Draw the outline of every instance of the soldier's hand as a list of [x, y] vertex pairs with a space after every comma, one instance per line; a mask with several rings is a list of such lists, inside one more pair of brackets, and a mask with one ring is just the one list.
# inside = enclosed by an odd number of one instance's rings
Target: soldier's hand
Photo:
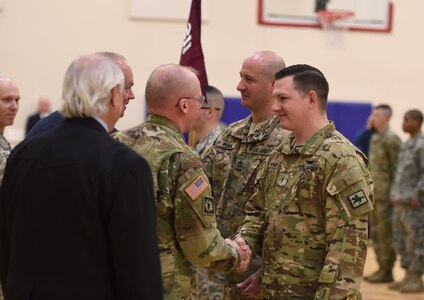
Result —
[[248, 269], [252, 255], [252, 252], [250, 248], [247, 244], [245, 240], [239, 237], [237, 237], [234, 241], [230, 239], [225, 239], [225, 242], [230, 245], [234, 247], [238, 252], [240, 257], [240, 262], [239, 266], [234, 270], [239, 273], [245, 272]]
[[241, 295], [249, 297], [251, 297], [259, 299], [261, 298], [261, 288], [259, 280], [255, 272], [255, 274], [250, 275], [247, 279], [237, 284], [238, 289], [239, 288], [244, 290], [241, 291]]

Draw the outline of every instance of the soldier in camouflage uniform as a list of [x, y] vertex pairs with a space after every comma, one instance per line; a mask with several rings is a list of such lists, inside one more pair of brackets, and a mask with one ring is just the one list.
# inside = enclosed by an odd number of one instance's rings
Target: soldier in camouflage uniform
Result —
[[[5, 127], [8, 126], [13, 125], [14, 119], [18, 110], [19, 106], [20, 93], [17, 87], [10, 79], [0, 76], [0, 186], [2, 181], [7, 159], [9, 157], [11, 149], [10, 145], [3, 135]], [[3, 298], [1, 287], [0, 288], [0, 300], [4, 299]]]
[[[242, 98], [241, 104], [251, 111], [251, 115], [244, 119], [232, 124], [218, 137], [213, 146], [206, 151], [202, 158], [205, 164], [206, 173], [211, 181], [214, 200], [218, 208], [216, 212], [218, 227], [223, 237], [233, 237], [245, 217], [244, 207], [254, 192], [254, 182], [260, 165], [275, 147], [287, 136], [288, 132], [280, 128], [278, 118], [272, 111], [272, 89], [275, 72], [285, 66], [283, 59], [274, 52], [263, 51], [254, 53], [244, 61], [240, 73], [240, 81], [237, 87], [241, 94]], [[251, 294], [247, 292], [256, 284], [250, 281], [256, 277], [249, 277], [261, 268], [261, 258], [257, 256], [253, 258], [249, 271], [243, 274], [212, 274], [216, 280], [226, 285], [225, 294], [225, 299], [250, 299], [245, 295], [239, 294], [247, 288], [244, 294]], [[237, 288], [235, 284], [248, 279], [245, 283], [246, 287]]]
[[6, 126], [13, 125], [14, 119], [18, 110], [19, 106], [20, 93], [17, 87], [10, 79], [0, 76], [0, 186], [2, 180], [6, 162], [11, 150], [11, 148], [8, 142], [4, 137], [3, 133]]
[[403, 145], [399, 154], [395, 178], [392, 186], [390, 199], [394, 206], [393, 217], [393, 239], [395, 247], [400, 256], [400, 266], [406, 270], [405, 277], [399, 282], [395, 282], [389, 285], [389, 289], [395, 289], [405, 293], [424, 292], [422, 277], [424, 270], [424, 136], [421, 131], [421, 127], [423, 120], [423, 116], [421, 112], [417, 110], [410, 110], [404, 115], [403, 130], [410, 135], [409, 140]]
[[[279, 114], [281, 126], [293, 132], [266, 160], [257, 177], [257, 190], [247, 206], [247, 215], [235, 241], [247, 240], [253, 251], [261, 251], [263, 260], [262, 299], [303, 299], [362, 299], [359, 290], [366, 256], [368, 235], [368, 214], [373, 208], [372, 178], [366, 156], [348, 141], [343, 135], [336, 131], [334, 123], [328, 121], [326, 111], [328, 84], [323, 74], [316, 68], [306, 65], [294, 65], [277, 72], [273, 93], [275, 100], [273, 110]], [[263, 201], [264, 207], [256, 206]]]
[[185, 143], [182, 133], [190, 130], [199, 113], [205, 98], [201, 94], [200, 84], [195, 74], [182, 66], [170, 64], [158, 67], [152, 72], [146, 85], [145, 97], [149, 115], [145, 123], [130, 129], [114, 134], [113, 137], [132, 148], [147, 160], [152, 170], [157, 207], [158, 237], [161, 262], [164, 300], [190, 299], [193, 264], [206, 266], [220, 270], [231, 270], [240, 265], [239, 271], [244, 269], [250, 258], [248, 253], [246, 254], [234, 243], [230, 246], [224, 241], [216, 227], [213, 201], [209, 182], [203, 171], [203, 165], [198, 156]]
[[[208, 102], [201, 107], [202, 111], [193, 126], [193, 130], [195, 133], [198, 140], [193, 147], [193, 150], [200, 155], [211, 145], [222, 132], [223, 128], [220, 123], [221, 118], [225, 105], [224, 98], [220, 90], [213, 86], [209, 85], [205, 87], [205, 95]], [[192, 299], [205, 300], [222, 300], [223, 290], [223, 286], [209, 279], [209, 272], [207, 268], [200, 267], [196, 267], [193, 278]]]
[[371, 139], [369, 151], [369, 158], [372, 168], [374, 182], [375, 208], [370, 215], [371, 229], [371, 236], [376, 257], [379, 268], [376, 272], [371, 275], [364, 278], [365, 280], [376, 283], [393, 281], [392, 271], [396, 257], [393, 245], [392, 232], [392, 220], [391, 222], [393, 208], [389, 199], [391, 186], [395, 175], [397, 158], [401, 145], [401, 141], [399, 137], [389, 129], [389, 121], [392, 114], [390, 106], [383, 104], [375, 107], [372, 113], [372, 124], [375, 131]]
[[201, 156], [207, 148], [213, 143], [223, 130], [223, 126], [220, 122], [224, 109], [225, 105], [224, 98], [220, 90], [213, 86], [209, 85], [205, 87], [206, 98], [208, 103], [201, 107], [201, 113], [193, 126], [193, 130], [196, 134], [198, 140], [193, 147], [193, 150]]

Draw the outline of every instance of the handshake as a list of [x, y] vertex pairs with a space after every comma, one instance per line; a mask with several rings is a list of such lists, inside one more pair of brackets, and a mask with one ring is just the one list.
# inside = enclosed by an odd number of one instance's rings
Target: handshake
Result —
[[239, 273], [245, 272], [248, 268], [252, 257], [252, 252], [250, 248], [244, 239], [240, 237], [236, 237], [234, 240], [228, 239], [230, 238], [225, 239], [225, 242], [229, 245], [236, 249], [240, 258], [240, 262], [238, 266], [237, 266], [235, 270], [238, 274]]

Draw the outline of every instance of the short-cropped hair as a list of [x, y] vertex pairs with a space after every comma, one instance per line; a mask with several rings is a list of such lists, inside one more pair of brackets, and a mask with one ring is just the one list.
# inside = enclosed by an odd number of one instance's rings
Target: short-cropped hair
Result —
[[409, 116], [413, 119], [419, 122], [419, 124], [422, 124], [423, 120], [423, 115], [421, 111], [416, 109], [413, 109], [408, 111], [404, 114]]
[[100, 54], [93, 54], [80, 57], [72, 62], [66, 71], [62, 89], [62, 95], [64, 102], [61, 112], [65, 118], [75, 118], [99, 116], [103, 114], [107, 109], [107, 104], [111, 99], [112, 95], [111, 90], [118, 85], [121, 92], [123, 91], [124, 83], [124, 76], [119, 66], [110, 57]]
[[327, 101], [329, 90], [329, 85], [323, 73], [318, 69], [309, 65], [303, 64], [297, 64], [282, 69], [275, 74], [275, 79], [276, 81], [285, 77], [293, 76], [293, 81], [295, 89], [305, 95], [311, 90], [315, 91], [321, 104], [321, 108], [325, 111], [326, 109]]
[[392, 109], [390, 105], [386, 104], [380, 104], [374, 107], [374, 109], [377, 109], [382, 111], [386, 114], [387, 118], [390, 118], [392, 115]]

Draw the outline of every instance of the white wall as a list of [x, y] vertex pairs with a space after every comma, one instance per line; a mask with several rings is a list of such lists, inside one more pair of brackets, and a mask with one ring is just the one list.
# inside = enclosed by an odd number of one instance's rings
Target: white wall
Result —
[[[202, 40], [209, 82], [221, 89], [226, 96], [239, 96], [235, 89], [242, 60], [252, 52], [258, 50], [273, 50], [281, 54], [288, 64], [305, 63], [318, 67], [323, 71], [330, 83], [330, 99], [341, 101], [365, 101], [375, 103], [389, 103], [395, 109], [391, 127], [405, 138], [401, 131], [401, 123], [404, 112], [411, 108], [423, 109], [423, 96], [418, 92], [424, 82], [423, 66], [424, 40], [418, 32], [418, 28], [424, 28], [424, 18], [420, 17], [424, 9], [424, 0], [394, 0], [394, 22], [392, 33], [346, 32], [343, 36], [343, 45], [330, 46], [325, 32], [312, 28], [274, 27], [257, 25], [257, 0], [208, 0], [207, 5], [207, 21], [202, 28]], [[20, 88], [22, 98], [20, 110], [13, 126], [6, 129], [6, 136], [13, 141], [20, 139], [23, 133], [26, 117], [35, 110], [37, 98], [41, 95], [48, 95], [52, 97], [55, 110], [61, 106], [61, 84], [64, 72], [70, 61], [82, 54], [103, 50], [115, 51], [124, 54], [134, 70], [136, 99], [128, 106], [125, 117], [120, 120], [117, 127], [123, 129], [135, 125], [144, 119], [144, 85], [152, 69], [163, 63], [178, 63], [180, 51], [185, 29], [185, 22], [169, 21], [151, 21], [131, 20], [128, 16], [128, 0], [69, 0], [3, 0], [3, 9], [0, 13], [0, 74], [12, 78]]]

